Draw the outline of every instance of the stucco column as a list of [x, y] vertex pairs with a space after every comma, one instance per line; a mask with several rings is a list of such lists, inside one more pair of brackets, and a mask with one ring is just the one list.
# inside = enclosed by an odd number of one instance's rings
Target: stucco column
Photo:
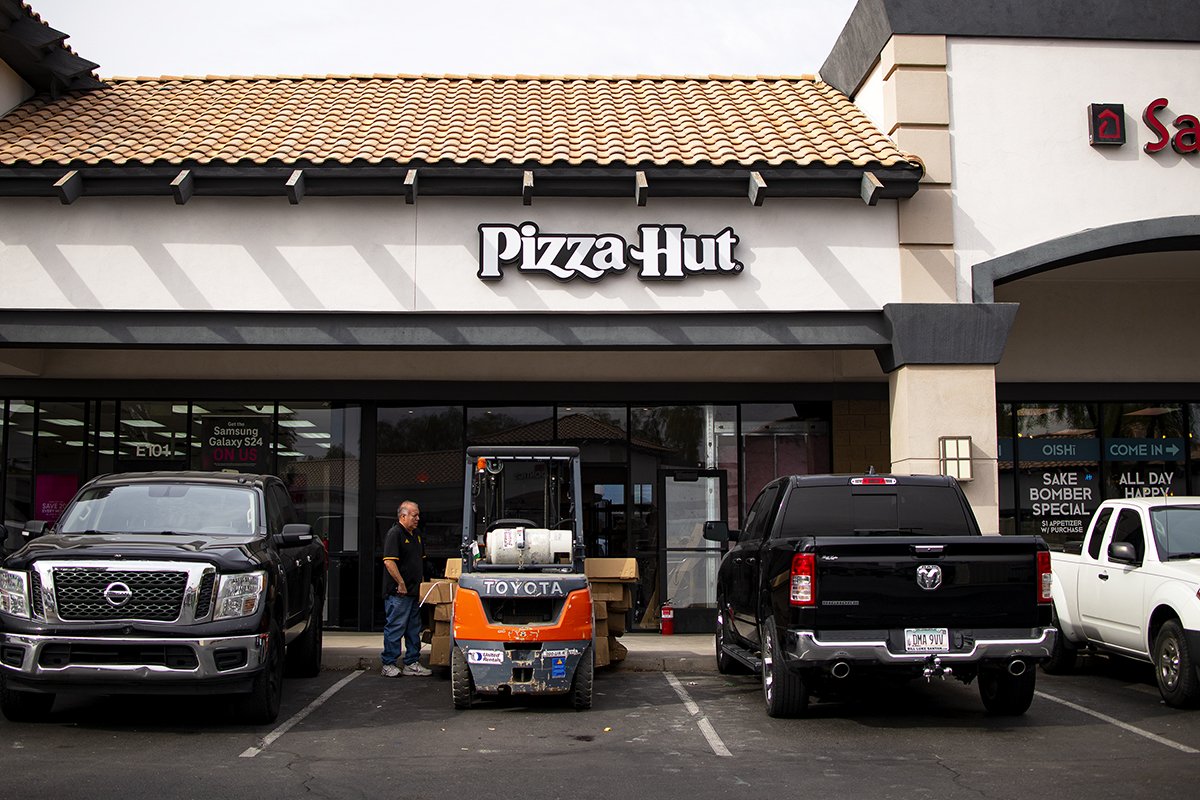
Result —
[[889, 373], [892, 471], [898, 474], [939, 474], [939, 436], [970, 436], [972, 440], [972, 463], [974, 479], [962, 485], [984, 533], [999, 533], [995, 369], [990, 363], [964, 365], [914, 365], [902, 366]]

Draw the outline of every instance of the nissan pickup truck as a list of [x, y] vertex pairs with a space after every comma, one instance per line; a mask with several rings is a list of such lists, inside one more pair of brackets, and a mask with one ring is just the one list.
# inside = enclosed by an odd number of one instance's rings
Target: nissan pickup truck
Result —
[[284, 672], [311, 677], [320, 670], [327, 553], [307, 524], [300, 524], [284, 484], [275, 476], [204, 472], [119, 473], [94, 479], [81, 488], [52, 529], [39, 520], [25, 524], [30, 541], [5, 559], [0, 570], [0, 710], [9, 720], [28, 721], [48, 715], [58, 693], [115, 694], [232, 694], [239, 716], [252, 724], [272, 723], [279, 713]]
[[844, 696], [865, 682], [951, 676], [967, 684], [977, 679], [983, 705], [992, 714], [1019, 715], [1027, 710], [1035, 693], [1036, 665], [1050, 656], [1056, 633], [1051, 620], [1051, 572], [1048, 546], [1038, 536], [984, 536], [957, 481], [944, 476], [864, 475], [785, 476], [766, 485], [751, 506], [740, 534], [718, 520], [705, 523], [705, 539], [734, 542], [720, 564], [717, 582], [716, 658], [720, 672], [760, 671], [766, 711], [773, 718], [805, 715], [811, 696]]
[[1041, 666], [1048, 674], [1070, 672], [1081, 651], [1104, 652], [1153, 664], [1160, 695], [1168, 705], [1178, 708], [1200, 706], [1200, 677], [1195, 659], [1200, 655], [1200, 497], [1143, 497], [1103, 501], [1093, 514], [1083, 542], [1068, 543], [1066, 550], [1052, 552], [1053, 606], [1059, 637], [1052, 659]]

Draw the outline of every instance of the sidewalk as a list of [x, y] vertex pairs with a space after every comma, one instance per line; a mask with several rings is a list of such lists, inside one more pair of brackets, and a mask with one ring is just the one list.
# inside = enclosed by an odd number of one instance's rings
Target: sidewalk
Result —
[[[713, 634], [681, 634], [666, 636], [655, 633], [628, 633], [618, 639], [628, 650], [627, 657], [622, 661], [600, 669], [604, 671], [651, 671], [716, 672]], [[338, 631], [324, 631], [322, 666], [326, 670], [350, 670], [363, 668], [378, 672], [380, 666], [379, 654], [382, 649], [382, 634]], [[422, 662], [428, 662], [429, 645], [424, 645]]]

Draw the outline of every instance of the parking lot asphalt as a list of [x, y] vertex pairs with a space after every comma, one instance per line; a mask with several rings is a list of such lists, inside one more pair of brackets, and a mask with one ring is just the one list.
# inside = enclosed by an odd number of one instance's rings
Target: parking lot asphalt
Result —
[[1038, 676], [1038, 695], [1027, 715], [995, 718], [984, 711], [976, 688], [950, 680], [916, 681], [905, 687], [870, 686], [813, 704], [805, 719], [771, 719], [765, 715], [758, 677], [716, 674], [709, 635], [666, 637], [629, 634], [627, 664], [597, 671], [593, 709], [579, 713], [557, 698], [478, 700], [469, 711], [455, 711], [445, 669], [427, 677], [385, 678], [378, 673], [378, 635], [329, 636], [329, 664], [349, 665], [349, 657], [367, 659], [369, 670], [352, 665], [324, 670], [318, 677], [285, 681], [284, 707], [275, 725], [256, 727], [233, 722], [223, 701], [208, 697], [60, 697], [48, 719], [37, 723], [0, 722], [0, 795], [70, 798], [252, 797], [409, 798], [535, 795], [540, 798], [616, 797], [699, 800], [735, 797], [839, 795], [860, 798], [1006, 798], [1053, 793], [1057, 800], [1191, 796], [1200, 767], [1200, 711], [1174, 710], [1161, 704], [1149, 666], [1087, 658], [1076, 676]]
[[[624, 661], [614, 662], [611, 668], [635, 672], [671, 670], [690, 673], [716, 671], [714, 635], [710, 633], [663, 635], [656, 633], [627, 633], [618, 640], [629, 650]], [[356, 669], [379, 670], [382, 645], [382, 634], [338, 631], [325, 631], [322, 664], [324, 669], [339, 671]], [[422, 651], [422, 663], [428, 663], [430, 648], [425, 644]]]

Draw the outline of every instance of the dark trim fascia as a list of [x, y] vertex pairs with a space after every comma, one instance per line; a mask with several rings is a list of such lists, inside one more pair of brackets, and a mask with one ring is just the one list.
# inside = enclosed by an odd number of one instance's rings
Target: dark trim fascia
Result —
[[[148, 380], [60, 380], [33, 378], [0, 378], [0, 397], [51, 400], [212, 400], [233, 398], [276, 398], [289, 401], [372, 402], [384, 405], [479, 405], [481, 396], [479, 382], [427, 381], [346, 381], [278, 380], [274, 381]], [[729, 403], [795, 402], [830, 400], [886, 400], [889, 392], [886, 380], [871, 382], [813, 383], [631, 382], [487, 382], [486, 404], [545, 405], [556, 403], [613, 403], [668, 404], [696, 402]]]
[[1200, 402], [1200, 383], [1173, 382], [1169, 383], [1073, 383], [997, 382], [997, 402]]
[[889, 39], [895, 35], [937, 35], [968, 37], [1127, 41], [1200, 42], [1200, 16], [1196, 12], [1196, 0], [991, 0], [985, 3], [959, 0], [860, 0], [819, 72], [823, 80], [852, 97], [873, 68]]
[[999, 361], [1018, 306], [1014, 304], [889, 304], [880, 311], [608, 313], [556, 314], [532, 313], [404, 313], [131, 311], [11, 310], [0, 316], [0, 347], [29, 348], [227, 350], [460, 350], [464, 351], [787, 350], [873, 349], [885, 373], [912, 364], [994, 364]]
[[64, 44], [67, 35], [50, 27], [44, 22], [34, 18], [19, 0], [0, 0], [0, 59], [36, 91], [57, 97], [66, 92], [95, 89], [106, 85], [93, 74], [98, 64], [82, 58], [70, 51]]
[[523, 196], [525, 172], [533, 171], [532, 197], [625, 197], [633, 200], [660, 197], [747, 197], [752, 172], [757, 172], [767, 184], [769, 197], [860, 198], [863, 174], [870, 171], [883, 185], [877, 196], [882, 199], [906, 199], [916, 194], [922, 173], [920, 165], [908, 164], [886, 167], [877, 163], [858, 166], [775, 167], [756, 165], [665, 167], [638, 165], [607, 166], [403, 164], [382, 166], [370, 165], [311, 166], [304, 164], [237, 166], [187, 163], [149, 166], [116, 166], [54, 165], [0, 167], [0, 197], [59, 197], [55, 184], [72, 171], [80, 181], [80, 197], [115, 196], [158, 196], [180, 198], [174, 183], [184, 171], [188, 172], [191, 196], [275, 196], [301, 202], [289, 185], [301, 171], [305, 198], [317, 196], [391, 196], [417, 199], [410, 170], [419, 175], [419, 196]]
[[1200, 215], [1192, 215], [1131, 221], [1082, 231], [1034, 245], [972, 266], [973, 297], [976, 303], [994, 302], [996, 286], [1063, 267], [1118, 256], [1144, 253], [1200, 250]]

